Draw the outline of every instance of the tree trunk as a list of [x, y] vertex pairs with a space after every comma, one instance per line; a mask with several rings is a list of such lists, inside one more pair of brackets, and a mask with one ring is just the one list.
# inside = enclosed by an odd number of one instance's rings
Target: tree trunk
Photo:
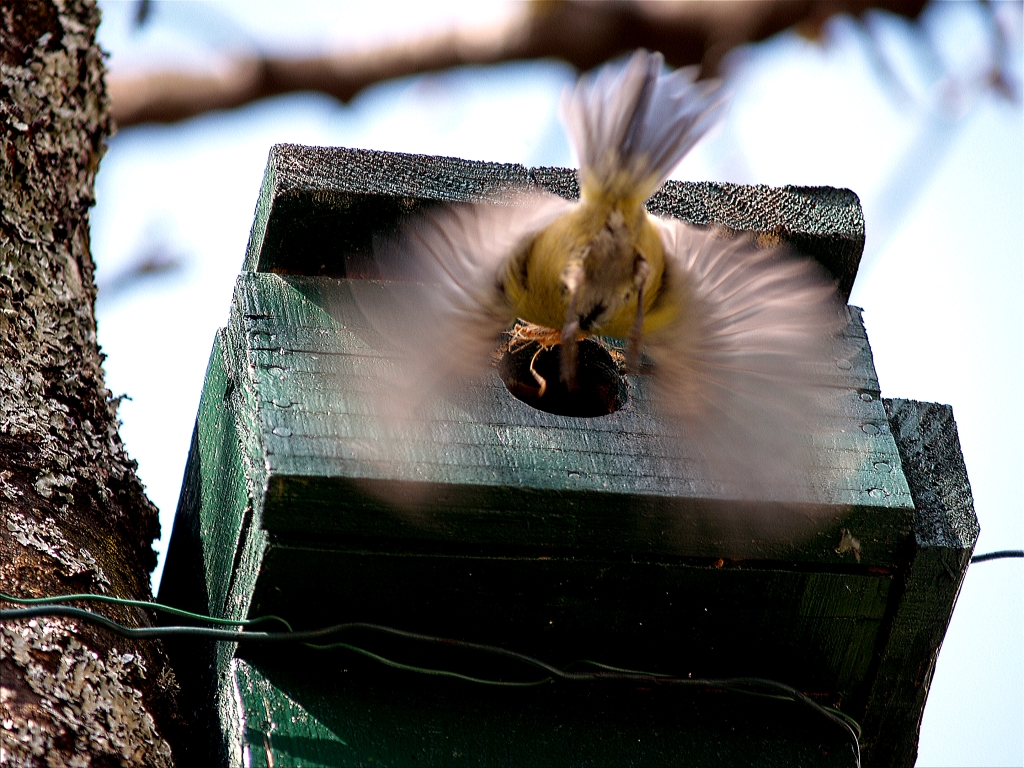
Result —
[[[156, 560], [151, 544], [159, 529], [156, 509], [147, 498], [118, 436], [117, 402], [105, 388], [95, 331], [93, 265], [89, 250], [88, 208], [93, 204], [93, 180], [111, 128], [102, 54], [94, 39], [100, 15], [93, 0], [0, 0], [0, 134], [3, 142], [0, 193], [0, 591], [25, 598], [88, 591], [146, 600], [150, 595], [148, 575]], [[130, 642], [78, 621], [49, 618], [2, 623], [0, 633], [0, 764], [15, 766], [172, 766], [172, 752], [163, 734], [174, 727], [174, 678], [159, 644]], [[144, 610], [105, 609], [109, 617], [130, 625], [153, 623]]]

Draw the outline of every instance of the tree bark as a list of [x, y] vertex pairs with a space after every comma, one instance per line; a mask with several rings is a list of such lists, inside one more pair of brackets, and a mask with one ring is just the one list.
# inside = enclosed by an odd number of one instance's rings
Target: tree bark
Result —
[[[156, 509], [146, 497], [118, 435], [117, 402], [105, 388], [95, 330], [93, 264], [90, 255], [88, 209], [93, 203], [93, 181], [111, 126], [102, 53], [94, 40], [100, 14], [92, 0], [0, 0], [0, 134], [3, 144], [0, 187], [0, 591], [23, 598], [89, 592], [149, 600], [149, 574], [156, 561], [151, 545], [159, 530]], [[165, 733], [174, 728], [174, 677], [158, 644], [131, 643], [79, 621], [43, 618], [0, 623], [0, 763], [6, 766], [172, 766], [173, 758]], [[102, 612], [124, 624], [152, 624], [146, 611], [116, 608]]]

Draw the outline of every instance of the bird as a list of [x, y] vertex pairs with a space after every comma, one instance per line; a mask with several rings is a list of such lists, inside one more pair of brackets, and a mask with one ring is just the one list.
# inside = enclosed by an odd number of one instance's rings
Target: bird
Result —
[[722, 117], [727, 101], [720, 81], [698, 81], [696, 68], [668, 70], [660, 53], [641, 50], [584, 75], [562, 95], [559, 112], [578, 162], [579, 200], [574, 202], [539, 189], [512, 189], [491, 202], [446, 204], [412, 218], [378, 254], [408, 284], [418, 286], [399, 307], [391, 299], [371, 309], [401, 351], [398, 372], [379, 392], [393, 420], [409, 420], [430, 400], [451, 395], [462, 383], [488, 374], [499, 339], [516, 323], [527, 325], [528, 337], [559, 348], [558, 377], [571, 394], [577, 384], [578, 344], [589, 336], [623, 339], [626, 375], [650, 364], [658, 410], [683, 442], [699, 449], [716, 477], [756, 485], [755, 494], [790, 460], [793, 465], [809, 461], [795, 448], [812, 425], [818, 367], [842, 321], [833, 281], [811, 260], [719, 227], [699, 227], [648, 212], [646, 205], [693, 146]]

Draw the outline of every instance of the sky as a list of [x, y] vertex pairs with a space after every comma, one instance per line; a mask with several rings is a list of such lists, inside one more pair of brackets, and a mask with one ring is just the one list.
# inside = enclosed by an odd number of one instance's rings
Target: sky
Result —
[[[674, 179], [850, 187], [862, 198], [868, 240], [850, 303], [863, 307], [883, 395], [952, 404], [981, 527], [976, 553], [1024, 546], [1024, 408], [1024, 119], [1020, 106], [981, 84], [992, 50], [984, 18], [972, 2], [931, 4], [917, 25], [879, 13], [862, 23], [834, 18], [819, 42], [788, 33], [737, 51], [728, 61], [729, 114], [680, 164]], [[564, 63], [545, 61], [462, 69], [379, 84], [345, 105], [314, 94], [289, 95], [171, 125], [130, 127], [111, 139], [97, 178], [97, 203], [92, 214], [92, 242], [99, 290], [97, 318], [109, 389], [132, 398], [121, 403], [122, 436], [161, 515], [160, 564], [153, 578], [158, 585], [214, 331], [227, 322], [232, 286], [242, 263], [268, 150], [279, 142], [373, 148], [538, 165], [573, 165], [573, 158], [557, 118], [557, 97], [578, 74]], [[459, 24], [484, 26], [515, 10], [511, 3], [382, 3], [366, 9], [326, 2], [225, 2], [157, 2], [145, 28], [133, 29], [134, 3], [102, 2], [101, 38], [114, 74], [169, 66], [214, 71], [242, 49], [292, 53], [366, 47]], [[924, 718], [918, 766], [1024, 766], [1024, 570], [1018, 559], [971, 566], [942, 649]], [[1013, 41], [1009, 65], [1019, 90], [1021, 5], [998, 6]]]

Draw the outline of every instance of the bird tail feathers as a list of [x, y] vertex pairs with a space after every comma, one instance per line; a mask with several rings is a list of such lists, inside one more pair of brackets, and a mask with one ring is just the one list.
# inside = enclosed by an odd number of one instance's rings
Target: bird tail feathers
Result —
[[659, 189], [683, 157], [722, 114], [726, 104], [720, 81], [696, 82], [697, 67], [665, 72], [662, 54], [638, 50], [623, 64], [606, 66], [581, 78], [575, 87], [562, 95], [561, 116], [579, 160], [581, 190], [584, 195], [608, 195], [616, 198], [637, 198], [642, 203]]

